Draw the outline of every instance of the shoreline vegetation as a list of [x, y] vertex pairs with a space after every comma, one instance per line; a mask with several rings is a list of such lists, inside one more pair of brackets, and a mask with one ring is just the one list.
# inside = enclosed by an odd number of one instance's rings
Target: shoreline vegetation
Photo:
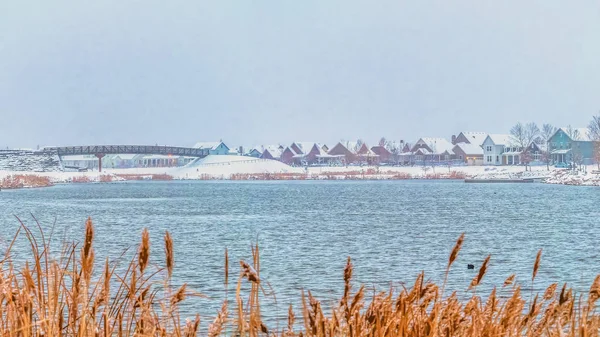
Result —
[[469, 173], [458, 170], [427, 170], [408, 172], [371, 168], [350, 170], [313, 172], [239, 173], [233, 173], [226, 175], [200, 173], [193, 176], [184, 176], [171, 173], [109, 173], [88, 172], [80, 173], [63, 173], [59, 175], [37, 173], [9, 174], [0, 180], [0, 189], [10, 189], [48, 187], [58, 184], [79, 183], [107, 183], [129, 181], [160, 181], [183, 180], [199, 180], [208, 181], [221, 180], [244, 181], [287, 181], [310, 180], [463, 180], [467, 179], [502, 180], [542, 179], [549, 184], [557, 184], [577, 186], [600, 186], [600, 173], [582, 173], [569, 170], [563, 170], [524, 172], [506, 172], [490, 170], [489, 172], [477, 173]]
[[[189, 289], [187, 285], [172, 287], [171, 278], [175, 270], [174, 243], [168, 231], [162, 239], [165, 259], [160, 266], [148, 262], [154, 249], [148, 231], [144, 230], [136, 250], [130, 250], [113, 262], [107, 257], [96, 256], [94, 250], [94, 226], [90, 218], [85, 223], [84, 242], [65, 244], [61, 257], [50, 256], [50, 245], [43, 233], [35, 233], [22, 223], [16, 237], [21, 233], [27, 237], [31, 246], [31, 256], [24, 266], [13, 264], [10, 253], [14, 240], [0, 263], [1, 301], [0, 332], [2, 336], [117, 336], [121, 337], [138, 336], [315, 336], [511, 336], [597, 336], [600, 326], [600, 315], [594, 310], [600, 295], [600, 275], [594, 279], [587, 294], [577, 294], [565, 284], [553, 283], [541, 294], [524, 294], [513, 273], [487, 295], [476, 292], [485, 276], [491, 256], [486, 258], [467, 288], [473, 292], [471, 298], [459, 299], [456, 291], [446, 288], [446, 281], [439, 285], [426, 280], [424, 273], [417, 275], [413, 285], [402, 289], [368, 294], [364, 285], [353, 282], [353, 266], [350, 256], [341, 275], [344, 281], [343, 295], [331, 309], [324, 310], [321, 302], [308, 291], [301, 291], [298, 295], [302, 305], [298, 308], [290, 306], [285, 324], [273, 324], [263, 321], [261, 310], [269, 303], [266, 283], [260, 276], [260, 256], [258, 246], [252, 247], [252, 261], [239, 261], [239, 268], [231, 264], [225, 249], [223, 265], [223, 281], [226, 290], [230, 281], [237, 285], [232, 301], [224, 289], [221, 309], [212, 317], [186, 316], [179, 311], [182, 301], [193, 301], [201, 289]], [[466, 238], [462, 233], [450, 253], [445, 273], [446, 280]], [[542, 261], [541, 249], [535, 258], [530, 279], [524, 286], [533, 286]], [[129, 261], [120, 266], [118, 261]]]
[[11, 189], [28, 188], [32, 188], [49, 187], [54, 185], [54, 184], [49, 177], [30, 174], [18, 174], [14, 175], [10, 175], [0, 179], [0, 189]]

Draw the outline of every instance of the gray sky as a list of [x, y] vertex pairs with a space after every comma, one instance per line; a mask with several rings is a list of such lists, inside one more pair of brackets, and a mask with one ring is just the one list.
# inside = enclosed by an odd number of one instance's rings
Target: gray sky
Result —
[[381, 138], [412, 140], [422, 136], [447, 136], [462, 130], [504, 133], [518, 120], [584, 126], [600, 108], [600, 3], [596, 0], [566, 1], [562, 0], [380, 1], [278, 1], [40, 1], [0, 1], [0, 146], [16, 146], [135, 143], [190, 145], [197, 141], [224, 140], [231, 144], [287, 143], [295, 140], [333, 142], [342, 139], [362, 138], [371, 143]]

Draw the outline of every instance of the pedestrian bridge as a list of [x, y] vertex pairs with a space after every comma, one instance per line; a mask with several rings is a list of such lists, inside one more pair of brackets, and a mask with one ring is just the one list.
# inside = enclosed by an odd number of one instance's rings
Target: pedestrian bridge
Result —
[[169, 146], [147, 145], [90, 145], [86, 146], [75, 146], [53, 147], [45, 147], [37, 152], [44, 154], [50, 153], [58, 155], [60, 157], [74, 155], [95, 155], [99, 160], [99, 169], [101, 172], [101, 160], [105, 155], [112, 154], [137, 154], [160, 155], [195, 157], [202, 158], [209, 155], [209, 149], [205, 149]]

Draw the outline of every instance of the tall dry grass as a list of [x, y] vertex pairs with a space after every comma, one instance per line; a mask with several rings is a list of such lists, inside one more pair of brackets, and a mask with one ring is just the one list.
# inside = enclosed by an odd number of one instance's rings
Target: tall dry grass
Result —
[[0, 179], [0, 189], [10, 189], [27, 188], [48, 187], [53, 185], [50, 178], [33, 175], [10, 175]]
[[[487, 273], [491, 255], [486, 258], [468, 287], [474, 291], [468, 300], [460, 300], [456, 291], [446, 294], [446, 281], [441, 286], [426, 280], [424, 274], [417, 275], [413, 285], [398, 291], [392, 289], [367, 296], [364, 285], [353, 284], [353, 263], [349, 257], [342, 275], [344, 286], [340, 300], [327, 310], [310, 291], [300, 293], [302, 306], [298, 308], [289, 307], [287, 320], [281, 329], [275, 329], [263, 320], [261, 303], [267, 295], [260, 273], [260, 253], [257, 245], [252, 248], [252, 262], [240, 261], [235, 295], [230, 303], [227, 291], [231, 268], [227, 251], [224, 258], [224, 296], [220, 310], [201, 325], [200, 315], [187, 320], [179, 311], [181, 303], [198, 294], [184, 284], [176, 288], [171, 287], [171, 276], [176, 272], [172, 237], [167, 231], [163, 239], [164, 267], [156, 267], [149, 263], [152, 252], [151, 238], [147, 230], [143, 231], [137, 250], [125, 266], [96, 257], [94, 249], [94, 228], [90, 218], [85, 225], [83, 244], [68, 244], [59, 259], [52, 259], [48, 242], [42, 233], [36, 235], [22, 223], [20, 230], [30, 241], [32, 256], [24, 266], [18, 268], [12, 261], [9, 248], [0, 265], [0, 336], [210, 336], [371, 336], [375, 337], [394, 336], [597, 336], [600, 326], [596, 303], [600, 297], [600, 274], [593, 282], [588, 293], [576, 295], [566, 284], [553, 283], [542, 294], [530, 295], [527, 300], [522, 296], [521, 286], [515, 283], [515, 275], [508, 276], [504, 283], [482, 297], [475, 293]], [[463, 246], [464, 234], [459, 237], [450, 253], [446, 271], [446, 279]], [[534, 261], [531, 281], [532, 285], [542, 263], [540, 250]], [[500, 290], [509, 296], [499, 297]]]

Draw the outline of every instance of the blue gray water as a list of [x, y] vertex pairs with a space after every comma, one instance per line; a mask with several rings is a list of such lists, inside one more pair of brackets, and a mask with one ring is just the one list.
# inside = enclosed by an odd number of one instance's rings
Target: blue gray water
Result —
[[[298, 305], [301, 289], [309, 289], [326, 303], [339, 297], [343, 289], [343, 270], [347, 256], [352, 257], [355, 267], [355, 281], [376, 288], [386, 288], [412, 282], [420, 271], [434, 281], [442, 280], [449, 253], [460, 233], [466, 232], [465, 244], [450, 274], [448, 289], [465, 291], [476, 271], [466, 269], [468, 263], [478, 266], [488, 254], [493, 254], [482, 287], [485, 292], [514, 272], [525, 289], [530, 289], [532, 268], [537, 250], [543, 247], [543, 258], [534, 289], [541, 289], [553, 281], [567, 282], [577, 290], [586, 291], [600, 269], [600, 190], [595, 188], [532, 184], [468, 184], [446, 181], [340, 181], [272, 182], [172, 182], [64, 185], [44, 189], [0, 191], [0, 247], [5, 248], [18, 227], [15, 215], [32, 225], [31, 214], [37, 217], [48, 234], [54, 224], [54, 240], [81, 240], [86, 217], [91, 216], [96, 226], [96, 256], [117, 256], [125, 249], [138, 242], [143, 228], [149, 227], [153, 244], [152, 255], [155, 263], [162, 264], [162, 235], [168, 229], [175, 239], [175, 282], [187, 282], [192, 289], [209, 295], [209, 299], [192, 299], [187, 308], [209, 316], [214, 314], [223, 297], [223, 256], [226, 248], [230, 251], [232, 279], [237, 277], [240, 259], [250, 259], [252, 243], [259, 242], [261, 257], [261, 276], [275, 290], [278, 306], [271, 306], [269, 314], [284, 314], [289, 304]], [[23, 255], [27, 248], [24, 240], [18, 240], [14, 256]]]

